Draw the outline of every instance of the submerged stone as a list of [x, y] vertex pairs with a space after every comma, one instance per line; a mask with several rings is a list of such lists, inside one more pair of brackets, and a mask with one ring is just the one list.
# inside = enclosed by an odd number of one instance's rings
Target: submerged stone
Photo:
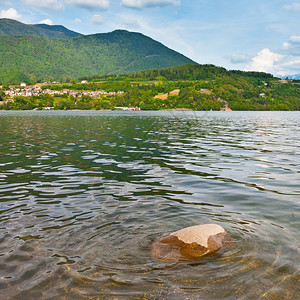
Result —
[[185, 228], [172, 233], [157, 240], [152, 246], [152, 256], [159, 259], [166, 260], [177, 260], [181, 258], [197, 258], [218, 250], [219, 249], [224, 246], [226, 239], [228, 235], [224, 229], [220, 225], [214, 224], [206, 224], [202, 225], [198, 225]]

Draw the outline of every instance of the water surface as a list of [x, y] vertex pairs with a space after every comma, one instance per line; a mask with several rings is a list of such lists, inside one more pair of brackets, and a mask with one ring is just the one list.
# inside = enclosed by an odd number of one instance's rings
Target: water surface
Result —
[[[1, 299], [55, 299], [65, 297], [69, 299], [160, 299], [295, 299], [300, 297], [299, 284], [299, 229], [300, 175], [300, 112], [294, 112], [44, 112], [0, 112], [0, 287]], [[161, 236], [184, 227], [206, 223], [215, 223], [224, 227], [234, 240], [230, 246], [201, 259], [175, 262], [156, 261], [151, 256], [151, 244]]]

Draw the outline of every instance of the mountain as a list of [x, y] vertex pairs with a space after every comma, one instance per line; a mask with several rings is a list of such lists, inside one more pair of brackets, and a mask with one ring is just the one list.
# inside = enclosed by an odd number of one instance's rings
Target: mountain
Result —
[[0, 36], [4, 36], [27, 35], [32, 35], [50, 38], [67, 38], [71, 37], [80, 36], [81, 34], [70, 30], [60, 25], [50, 25], [42, 24], [30, 25], [24, 24], [15, 20], [3, 18], [4, 19], [0, 19]]
[[36, 24], [32, 26], [43, 30], [43, 32], [48, 33], [49, 33], [49, 36], [46, 37], [53, 38], [65, 38], [78, 36], [82, 35], [82, 34], [72, 31], [61, 25], [54, 25], [40, 24]]
[[287, 75], [282, 77], [282, 79], [287, 79], [285, 78], [296, 80], [300, 80], [300, 74], [295, 74], [293, 75]]
[[[196, 63], [183, 55], [140, 33], [129, 32], [124, 30], [118, 30], [108, 33], [62, 38], [61, 39], [42, 37], [36, 34], [8, 35], [8, 29], [6, 29], [6, 35], [0, 38], [0, 83], [4, 84], [11, 83], [20, 83], [20, 81], [28, 82], [77, 79], [83, 76], [130, 73], [153, 68], [162, 68], [179, 65]], [[48, 30], [48, 26], [33, 26], [29, 28], [38, 29], [43, 31]], [[50, 27], [52, 34], [60, 27]], [[23, 31], [28, 28], [27, 26], [20, 26]]]

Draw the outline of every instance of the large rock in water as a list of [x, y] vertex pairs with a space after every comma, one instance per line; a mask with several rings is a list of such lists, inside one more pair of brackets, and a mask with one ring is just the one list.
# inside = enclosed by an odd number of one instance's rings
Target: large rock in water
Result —
[[177, 260], [184, 258], [197, 258], [215, 251], [223, 247], [225, 242], [228, 235], [224, 229], [220, 225], [214, 224], [206, 224], [202, 225], [199, 225], [188, 227], [172, 233], [169, 235], [161, 238], [156, 241], [152, 246], [152, 257], [168, 261], [172, 261]]

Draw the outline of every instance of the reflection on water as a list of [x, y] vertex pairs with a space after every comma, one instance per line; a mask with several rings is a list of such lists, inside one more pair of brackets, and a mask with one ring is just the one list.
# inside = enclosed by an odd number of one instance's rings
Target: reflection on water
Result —
[[[97, 298], [126, 299], [130, 298], [217, 299], [295, 299], [299, 297], [299, 228], [300, 172], [300, 113], [282, 112], [229, 112], [0, 112], [0, 290], [2, 299], [45, 298], [65, 297], [78, 299]], [[184, 227], [204, 223], [217, 223], [224, 227], [234, 240], [232, 245], [202, 259], [169, 263], [155, 261], [150, 254], [151, 243], [161, 236]]]

